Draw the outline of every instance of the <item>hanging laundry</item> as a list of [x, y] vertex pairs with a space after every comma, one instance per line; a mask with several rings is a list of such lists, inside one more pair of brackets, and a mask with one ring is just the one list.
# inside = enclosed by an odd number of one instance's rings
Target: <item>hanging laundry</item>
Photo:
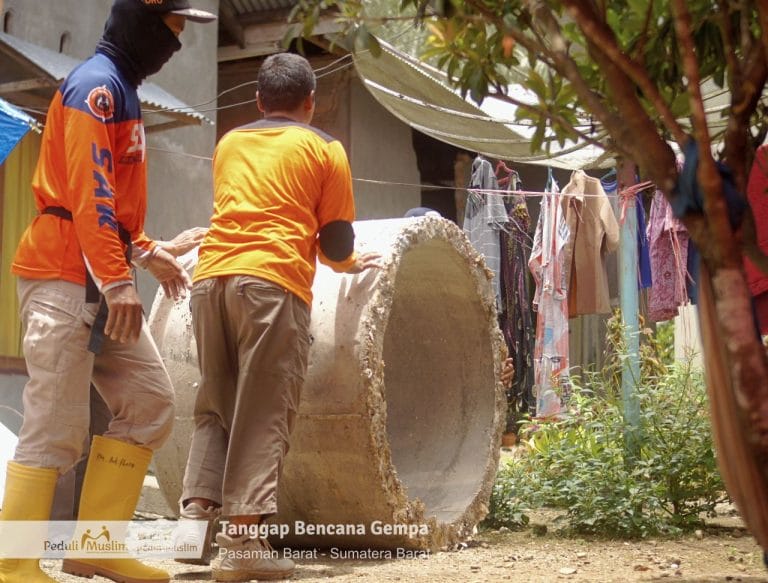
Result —
[[[606, 174], [600, 178], [601, 183], [610, 203], [615, 216], [620, 216], [621, 211], [618, 196], [618, 185], [617, 170], [613, 168]], [[606, 269], [609, 275], [609, 297], [613, 300], [620, 297], [619, 278], [619, 253], [614, 253], [606, 255]]]
[[550, 172], [546, 193], [542, 198], [539, 218], [536, 229], [529, 264], [536, 286], [533, 304], [537, 312], [536, 333], [534, 355], [534, 394], [536, 398], [536, 417], [556, 417], [563, 412], [563, 406], [570, 394], [568, 304], [567, 273], [565, 267], [565, 248], [570, 236], [569, 229], [563, 214], [558, 186]]
[[674, 216], [672, 208], [661, 191], [657, 189], [652, 200], [647, 230], [650, 251], [651, 271], [653, 275], [653, 284], [648, 293], [648, 316], [651, 321], [657, 322], [671, 319], [677, 315], [679, 306], [688, 302], [688, 294], [686, 288], [689, 236], [685, 226]]
[[636, 197], [637, 229], [638, 253], [638, 281], [639, 289], [646, 289], [651, 287], [653, 282], [650, 258], [650, 247], [647, 233], [646, 216], [643, 197], [643, 193], [639, 192]]
[[506, 187], [510, 192], [504, 200], [508, 215], [508, 230], [500, 232], [501, 244], [501, 267], [500, 271], [502, 306], [499, 322], [510, 356], [513, 360], [515, 375], [507, 396], [508, 400], [507, 432], [516, 432], [515, 422], [527, 413], [534, 413], [536, 406], [533, 393], [534, 379], [533, 355], [534, 351], [534, 328], [531, 305], [528, 270], [528, 249], [531, 243], [530, 232], [530, 217], [524, 196], [510, 193], [520, 189], [519, 175], [511, 173]]
[[506, 228], [507, 214], [502, 193], [498, 192], [498, 184], [491, 162], [479, 155], [473, 162], [463, 225], [464, 232], [477, 251], [484, 256], [486, 264], [493, 274], [493, 287], [496, 299], [497, 310], [502, 311], [499, 273], [500, 269], [500, 232]]
[[[637, 233], [638, 289], [646, 289], [652, 286], [652, 274], [650, 262], [650, 249], [647, 234], [647, 222], [642, 190], [634, 196], [637, 225]], [[606, 179], [609, 175], [600, 179], [607, 196], [618, 196], [618, 181], [616, 177], [616, 172], [614, 169], [608, 180]], [[617, 212], [616, 206], [612, 205], [615, 213]], [[624, 215], [622, 211], [618, 211], [618, 214]], [[623, 205], [623, 201], [618, 202]]]
[[588, 314], [605, 314], [611, 312], [606, 263], [606, 254], [616, 250], [619, 243], [619, 227], [609, 201], [599, 179], [588, 176], [581, 169], [572, 173], [570, 181], [562, 190], [562, 201], [566, 223], [569, 231], [569, 236], [564, 252], [564, 263], [565, 275], [569, 284], [568, 313], [570, 317]]
[[0, 164], [2, 164], [10, 153], [18, 143], [36, 123], [34, 119], [1, 98], [0, 99]]
[[[763, 253], [768, 254], [768, 145], [763, 145], [757, 149], [755, 157], [749, 176], [747, 188], [748, 201], [751, 208], [755, 223], [756, 241]], [[762, 335], [768, 334], [768, 275], [759, 269], [749, 258], [745, 258], [744, 263], [749, 288], [752, 295], [758, 326]]]

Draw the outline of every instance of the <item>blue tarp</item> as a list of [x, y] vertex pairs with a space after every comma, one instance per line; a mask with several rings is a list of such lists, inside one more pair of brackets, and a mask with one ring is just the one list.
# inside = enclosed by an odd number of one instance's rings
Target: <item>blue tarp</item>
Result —
[[34, 119], [1, 98], [0, 99], [0, 164], [4, 163], [7, 157], [13, 149], [31, 128], [35, 121]]

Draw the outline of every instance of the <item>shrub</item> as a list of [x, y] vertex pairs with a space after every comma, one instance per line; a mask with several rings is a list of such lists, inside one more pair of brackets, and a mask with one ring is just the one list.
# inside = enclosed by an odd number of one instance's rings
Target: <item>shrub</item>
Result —
[[[641, 412], [641, 441], [637, 456], [628, 457], [625, 439], [627, 429], [613, 374], [589, 373], [575, 381], [566, 416], [558, 421], [525, 421], [521, 427], [522, 442], [528, 453], [500, 470], [493, 492], [486, 526], [520, 528], [528, 523], [527, 510], [544, 506], [562, 509], [566, 530], [576, 533], [630, 538], [677, 534], [701, 525], [703, 515], [713, 515], [716, 504], [727, 498], [716, 464], [703, 375], [686, 363], [668, 364], [669, 353], [661, 354], [665, 347], [646, 344], [642, 383], [637, 389]], [[646, 363], [649, 354], [654, 361]]]

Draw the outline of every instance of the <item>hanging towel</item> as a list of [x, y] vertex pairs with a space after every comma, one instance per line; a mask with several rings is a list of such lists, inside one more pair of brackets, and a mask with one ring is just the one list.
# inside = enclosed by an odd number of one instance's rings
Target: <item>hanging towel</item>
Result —
[[500, 284], [500, 231], [505, 230], [508, 219], [503, 195], [498, 192], [499, 188], [491, 163], [479, 155], [473, 162], [463, 228], [464, 232], [477, 251], [484, 256], [487, 267], [493, 274], [493, 286], [498, 311], [502, 311]]

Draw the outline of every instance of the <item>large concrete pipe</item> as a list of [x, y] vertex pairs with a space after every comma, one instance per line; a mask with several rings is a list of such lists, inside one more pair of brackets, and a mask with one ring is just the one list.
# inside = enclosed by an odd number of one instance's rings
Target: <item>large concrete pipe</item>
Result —
[[[456, 225], [442, 218], [428, 217], [355, 222], [358, 250], [381, 252], [385, 267], [354, 276], [337, 274], [320, 265], [314, 282], [309, 367], [279, 494], [279, 513], [273, 521], [288, 527], [276, 543], [311, 547], [437, 549], [451, 546], [467, 536], [484, 516], [498, 465], [500, 437], [505, 417], [505, 396], [500, 382], [502, 337], [498, 329], [489, 273], [483, 261]], [[192, 412], [199, 375], [188, 301], [174, 303], [158, 294], [149, 321], [177, 391], [178, 418], [171, 441], [155, 455], [158, 482], [170, 506], [176, 509], [193, 425]]]

